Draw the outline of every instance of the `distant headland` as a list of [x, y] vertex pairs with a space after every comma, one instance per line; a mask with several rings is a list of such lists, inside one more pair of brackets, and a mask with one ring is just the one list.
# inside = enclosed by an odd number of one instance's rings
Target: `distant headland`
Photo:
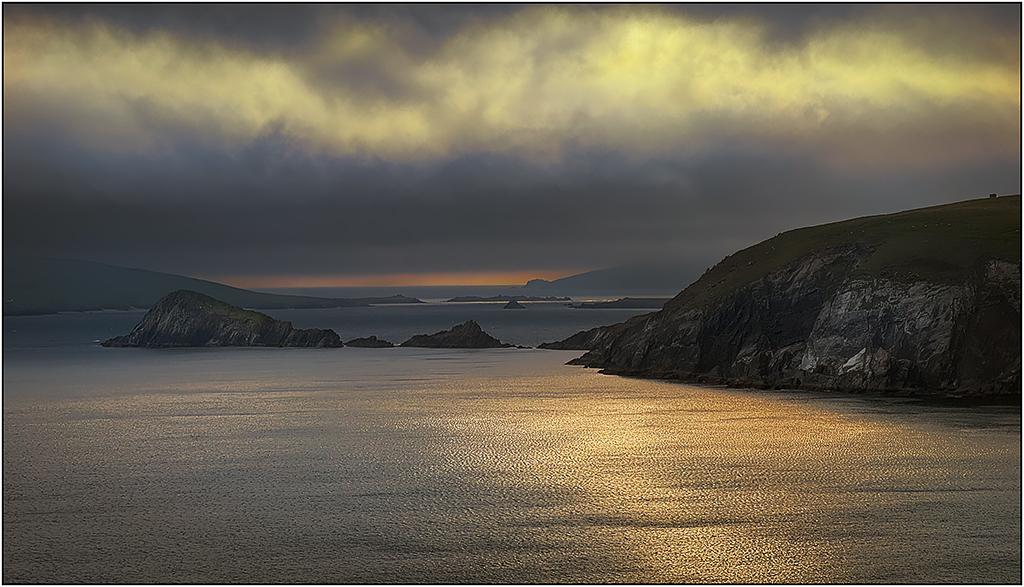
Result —
[[655, 312], [576, 334], [562, 341], [542, 344], [540, 348], [586, 350], [586, 354], [570, 363], [603, 369], [605, 373], [742, 387], [835, 390], [839, 391], [972, 396], [1021, 395], [1021, 196], [992, 197], [793, 230], [728, 256]]

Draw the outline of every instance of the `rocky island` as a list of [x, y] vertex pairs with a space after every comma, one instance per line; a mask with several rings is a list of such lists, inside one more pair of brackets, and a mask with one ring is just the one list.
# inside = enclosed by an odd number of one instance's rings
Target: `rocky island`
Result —
[[194, 291], [180, 290], [171, 293], [156, 302], [144, 316], [141, 322], [127, 335], [112, 338], [102, 343], [103, 347], [148, 347], [152, 348], [222, 346], [276, 347], [343, 347], [338, 333], [328, 329], [294, 329], [290, 322], [276, 320], [259, 312], [243, 309]]
[[390, 348], [394, 347], [394, 344], [385, 340], [378, 339], [376, 335], [370, 335], [372, 336], [353, 339], [345, 342], [345, 346], [360, 348]]
[[507, 348], [512, 346], [511, 344], [503, 343], [487, 334], [475, 321], [471, 320], [445, 331], [441, 331], [431, 335], [417, 335], [404, 342], [399, 346], [406, 347], [443, 348]]
[[540, 348], [587, 350], [571, 364], [602, 368], [605, 373], [743, 387], [791, 388], [896, 394], [1021, 397], [1021, 199], [1019, 195], [975, 200], [788, 231], [727, 257], [658, 310], [612, 326], [596, 328]]

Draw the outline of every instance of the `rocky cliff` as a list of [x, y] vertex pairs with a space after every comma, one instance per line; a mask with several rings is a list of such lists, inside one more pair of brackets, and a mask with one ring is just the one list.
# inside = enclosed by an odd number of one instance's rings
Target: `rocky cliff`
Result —
[[274, 347], [343, 347], [340, 337], [333, 330], [317, 329], [296, 329], [288, 322], [280, 321], [258, 312], [242, 309], [193, 291], [181, 290], [169, 294], [155, 303], [130, 334], [109, 339], [101, 344], [106, 347], [156, 347], [247, 346]]
[[603, 368], [606, 373], [748, 387], [965, 395], [1021, 394], [1021, 196], [1003, 196], [789, 231], [726, 258], [654, 313], [636, 317], [624, 323], [583, 332], [545, 348], [572, 348], [590, 351], [572, 363]]
[[503, 343], [487, 334], [475, 321], [470, 320], [447, 331], [441, 331], [431, 335], [417, 335], [404, 342], [399, 346], [408, 347], [447, 348], [497, 348], [512, 347], [507, 343]]

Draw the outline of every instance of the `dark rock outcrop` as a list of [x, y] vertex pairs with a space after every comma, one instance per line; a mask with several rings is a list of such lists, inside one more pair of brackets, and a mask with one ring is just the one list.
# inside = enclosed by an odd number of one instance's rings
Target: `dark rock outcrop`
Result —
[[417, 335], [404, 342], [399, 346], [406, 347], [447, 348], [503, 348], [513, 346], [507, 343], [503, 343], [487, 334], [475, 321], [470, 320], [447, 331], [441, 331], [431, 335]]
[[193, 347], [216, 346], [293, 347], [339, 347], [344, 346], [336, 332], [328, 329], [294, 329], [290, 322], [280, 321], [258, 312], [239, 308], [200, 293], [186, 290], [180, 290], [169, 294], [155, 303], [130, 334], [109, 339], [101, 344], [106, 347]]
[[544, 343], [541, 348], [588, 350], [572, 364], [603, 368], [605, 373], [744, 387], [810, 389], [863, 392], [957, 395], [1021, 395], [1021, 315], [1020, 196], [966, 202], [791, 231], [727, 257], [657, 312], [635, 317], [626, 322], [582, 332], [557, 343]]
[[502, 309], [525, 309], [526, 307], [515, 300], [510, 300]]
[[394, 347], [394, 344], [388, 341], [378, 339], [376, 335], [372, 335], [369, 337], [364, 337], [351, 340], [345, 342], [345, 346], [361, 348], [390, 348]]

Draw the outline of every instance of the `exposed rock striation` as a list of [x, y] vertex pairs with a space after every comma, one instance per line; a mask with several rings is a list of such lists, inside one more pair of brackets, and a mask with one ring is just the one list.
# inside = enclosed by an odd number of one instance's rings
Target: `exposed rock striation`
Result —
[[632, 318], [627, 322], [582, 332], [557, 343], [545, 343], [542, 348], [588, 350], [573, 363], [603, 368], [606, 373], [761, 388], [806, 388], [852, 392], [931, 393], [956, 395], [1021, 394], [1021, 321], [1020, 196], [1007, 196], [860, 219], [788, 232], [727, 257], [656, 312]]
[[239, 308], [200, 293], [180, 289], [157, 301], [129, 335], [112, 338], [101, 344], [106, 347], [192, 347], [215, 346], [290, 347], [339, 347], [344, 346], [336, 332], [328, 329], [294, 329], [290, 322], [280, 321], [258, 312]]
[[502, 348], [511, 347], [511, 344], [503, 343], [487, 334], [475, 321], [471, 320], [445, 331], [441, 331], [431, 335], [417, 335], [404, 342], [399, 346], [406, 347], [447, 348]]

